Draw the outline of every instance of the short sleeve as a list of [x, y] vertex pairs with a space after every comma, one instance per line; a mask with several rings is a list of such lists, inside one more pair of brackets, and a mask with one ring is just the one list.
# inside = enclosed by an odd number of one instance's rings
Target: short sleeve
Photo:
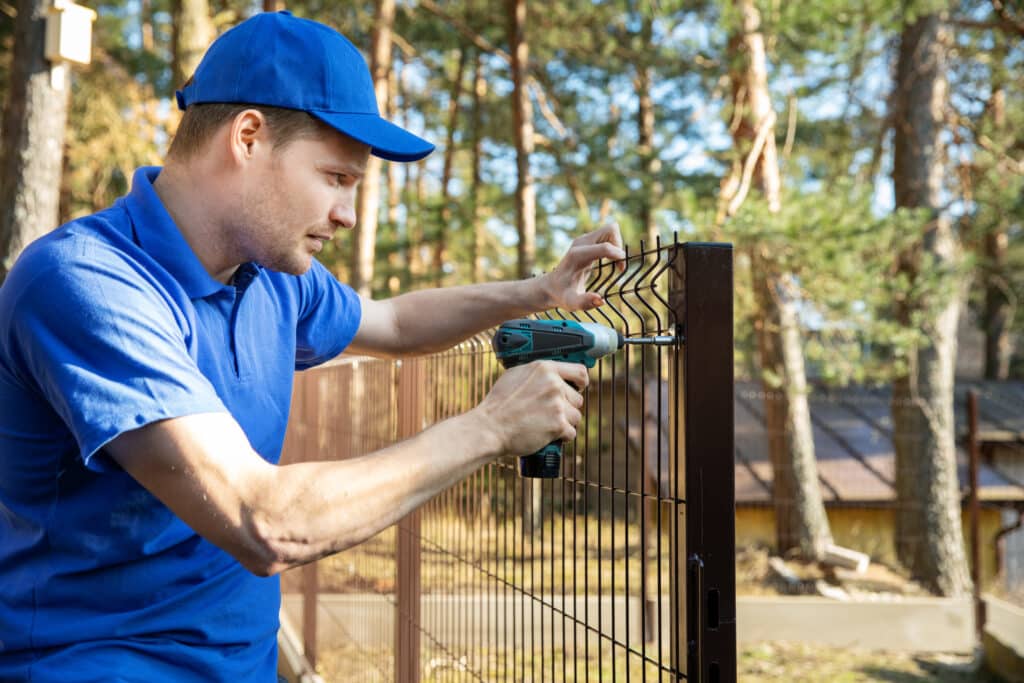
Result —
[[226, 411], [223, 403], [188, 351], [180, 311], [176, 314], [174, 304], [140, 268], [115, 250], [103, 250], [102, 259], [90, 259], [90, 263], [62, 263], [34, 273], [31, 281], [18, 292], [12, 318], [13, 346], [20, 357], [21, 374], [41, 393], [72, 432], [86, 466], [101, 472], [113, 465], [101, 452], [103, 446], [119, 435], [155, 421], [192, 414]]
[[361, 316], [361, 303], [357, 294], [352, 288], [338, 281], [315, 259], [311, 268], [299, 278], [301, 290], [299, 318], [297, 325], [296, 369], [303, 370], [327, 361], [341, 353], [352, 341], [359, 327]]

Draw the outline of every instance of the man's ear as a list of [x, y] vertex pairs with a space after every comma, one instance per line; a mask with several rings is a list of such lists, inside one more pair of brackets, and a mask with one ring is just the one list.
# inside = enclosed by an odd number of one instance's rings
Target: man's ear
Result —
[[252, 159], [260, 152], [270, 147], [270, 140], [268, 124], [262, 112], [255, 109], [246, 109], [235, 116], [230, 124], [228, 140], [231, 156], [237, 164], [242, 164]]

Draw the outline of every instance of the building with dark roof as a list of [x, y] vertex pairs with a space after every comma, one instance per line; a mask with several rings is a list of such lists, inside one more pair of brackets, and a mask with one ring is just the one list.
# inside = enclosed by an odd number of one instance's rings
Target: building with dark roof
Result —
[[[845, 388], [814, 388], [809, 398], [816, 457], [822, 493], [836, 543], [869, 553], [877, 560], [892, 562], [893, 513], [897, 506], [894, 475], [895, 457], [892, 444], [891, 393], [888, 388], [849, 387]], [[982, 459], [979, 466], [979, 498], [982, 504], [980, 529], [983, 584], [994, 579], [1000, 566], [1013, 586], [1024, 583], [1024, 530], [1017, 529], [1024, 506], [1024, 382], [958, 381], [955, 392], [959, 487], [966, 501], [968, 490], [968, 460], [964, 440], [967, 431], [966, 396], [970, 389], [979, 395], [979, 440], [982, 444]], [[774, 513], [772, 507], [772, 474], [764, 416], [765, 395], [758, 383], [738, 382], [735, 391], [737, 544], [761, 542], [771, 545], [774, 541]]]

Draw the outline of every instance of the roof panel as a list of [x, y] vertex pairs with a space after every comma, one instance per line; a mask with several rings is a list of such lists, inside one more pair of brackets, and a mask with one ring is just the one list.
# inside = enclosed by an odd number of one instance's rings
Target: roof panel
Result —
[[[815, 390], [810, 399], [818, 472], [823, 481], [822, 494], [826, 501], [834, 500], [833, 489], [843, 501], [884, 502], [894, 499], [895, 459], [891, 442], [891, 395], [888, 389], [853, 387], [843, 389]], [[771, 487], [772, 475], [768, 451], [768, 439], [763, 420], [763, 393], [757, 384], [739, 381], [735, 398], [737, 466], [737, 502], [764, 502], [769, 498], [765, 486]], [[982, 414], [981, 425], [1024, 428], [1024, 382], [989, 382], [985, 383], [959, 383], [955, 410], [959, 425], [964, 419], [966, 390], [971, 387], [977, 388], [982, 399], [979, 405]], [[979, 473], [980, 493], [983, 500], [1024, 500], [1024, 488], [1015, 486], [985, 463], [981, 463]], [[962, 491], [967, 485], [965, 452], [958, 448], [958, 476]]]

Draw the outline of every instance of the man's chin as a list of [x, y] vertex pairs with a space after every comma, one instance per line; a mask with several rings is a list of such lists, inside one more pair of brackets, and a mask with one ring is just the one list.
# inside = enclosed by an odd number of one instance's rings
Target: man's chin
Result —
[[312, 255], [308, 255], [305, 259], [290, 260], [286, 262], [264, 263], [259, 264], [266, 269], [272, 271], [291, 275], [300, 276], [308, 272], [311, 267], [314, 259]]

